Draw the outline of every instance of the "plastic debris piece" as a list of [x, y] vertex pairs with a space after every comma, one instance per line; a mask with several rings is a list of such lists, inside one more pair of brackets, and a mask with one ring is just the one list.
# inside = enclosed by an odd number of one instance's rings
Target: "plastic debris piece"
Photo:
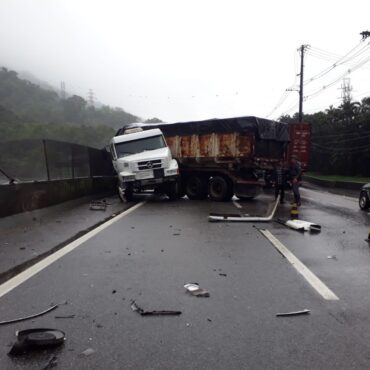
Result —
[[219, 276], [223, 276], [225, 277], [228, 275], [225, 273], [219, 273]]
[[82, 356], [86, 356], [87, 357], [95, 353], [97, 351], [93, 350], [95, 349], [89, 348], [87, 349], [82, 352], [81, 353]]
[[90, 210], [97, 210], [106, 211], [107, 204], [105, 200], [92, 200], [90, 204]]
[[41, 350], [46, 348], [58, 346], [64, 343], [65, 339], [65, 334], [63, 331], [55, 329], [39, 328], [29, 329], [17, 332], [16, 331], [17, 341], [13, 346], [8, 354], [14, 356], [23, 354], [28, 352], [32, 350]]
[[210, 297], [210, 293], [206, 290], [201, 288], [200, 287], [198, 283], [187, 283], [189, 284], [185, 284], [184, 287], [191, 295], [198, 297]]
[[280, 220], [276, 221], [283, 225], [295, 230], [304, 232], [305, 231], [314, 232], [318, 233], [321, 232], [321, 226], [317, 224], [310, 222], [296, 219], [292, 220], [285, 221], [278, 219]]
[[136, 312], [143, 316], [162, 316], [169, 315], [173, 316], [176, 315], [180, 315], [183, 313], [180, 311], [163, 311], [165, 310], [159, 311], [146, 311], [139, 307], [133, 299], [131, 302], [131, 309]]
[[277, 313], [276, 316], [281, 317], [286, 316], [290, 316], [305, 315], [310, 313], [311, 311], [307, 309], [303, 309], [305, 310], [296, 311], [285, 313]]
[[56, 355], [52, 355], [48, 361], [48, 363], [46, 365], [42, 370], [48, 370], [52, 369], [52, 368], [57, 366], [57, 357]]
[[5, 325], [18, 322], [23, 321], [37, 317], [41, 316], [57, 308], [58, 306], [58, 304], [55, 305], [49, 308], [48, 309], [36, 314], [24, 317], [11, 320], [2, 321], [1, 320], [0, 325]]
[[330, 259], [337, 260], [337, 257], [334, 255], [330, 255], [326, 257], [328, 258], [326, 259]]

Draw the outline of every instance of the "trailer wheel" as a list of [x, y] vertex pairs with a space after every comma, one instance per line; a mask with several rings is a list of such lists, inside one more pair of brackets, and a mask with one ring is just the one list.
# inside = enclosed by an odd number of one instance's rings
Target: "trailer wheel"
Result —
[[188, 178], [186, 182], [186, 194], [190, 200], [199, 200], [207, 198], [207, 194], [206, 185], [203, 180], [200, 176], [193, 175]]
[[227, 201], [231, 199], [233, 195], [233, 193], [232, 184], [223, 177], [219, 176], [214, 176], [216, 177], [211, 178], [209, 185], [209, 194], [212, 199], [216, 201]]

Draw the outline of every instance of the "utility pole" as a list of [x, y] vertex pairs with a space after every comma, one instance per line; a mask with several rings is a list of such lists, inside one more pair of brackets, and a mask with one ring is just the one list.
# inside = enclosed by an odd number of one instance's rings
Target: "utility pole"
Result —
[[342, 103], [344, 104], [349, 103], [352, 101], [352, 97], [351, 92], [353, 89], [351, 85], [350, 78], [343, 78], [343, 81], [341, 86], [342, 94], [341, 92]]
[[303, 86], [304, 66], [304, 53], [305, 51], [308, 47], [308, 45], [301, 45], [301, 46], [298, 50], [301, 54], [301, 60], [300, 75], [300, 79], [299, 98], [299, 122], [301, 123], [303, 120]]
[[95, 98], [94, 93], [92, 89], [89, 89], [88, 96], [88, 104], [90, 107], [94, 107], [94, 102]]

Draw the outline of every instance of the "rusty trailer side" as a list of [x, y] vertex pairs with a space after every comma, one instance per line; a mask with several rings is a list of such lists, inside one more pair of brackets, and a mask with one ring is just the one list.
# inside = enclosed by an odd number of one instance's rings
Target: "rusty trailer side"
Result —
[[177, 159], [181, 163], [185, 164], [198, 163], [217, 163], [221, 161], [236, 162], [241, 163], [246, 160], [250, 161], [253, 156], [254, 150], [254, 136], [235, 132], [233, 133], [220, 133], [185, 135], [166, 136], [167, 143], [171, 150], [173, 157]]

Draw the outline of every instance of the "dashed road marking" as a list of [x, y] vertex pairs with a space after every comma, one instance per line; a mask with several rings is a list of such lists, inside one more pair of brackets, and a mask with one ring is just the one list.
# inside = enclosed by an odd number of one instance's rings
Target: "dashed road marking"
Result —
[[32, 277], [59, 259], [72, 251], [76, 248], [108, 227], [134, 211], [146, 203], [145, 201], [144, 201], [137, 204], [113, 218], [104, 223], [77, 239], [72, 242], [61, 249], [50, 255], [24, 271], [0, 285], [0, 297], [1, 297], [8, 293], [18, 286]]
[[326, 300], [339, 300], [338, 296], [337, 296], [310, 270], [285, 246], [269, 231], [260, 229], [260, 231], [274, 246], [292, 265], [320, 295]]

